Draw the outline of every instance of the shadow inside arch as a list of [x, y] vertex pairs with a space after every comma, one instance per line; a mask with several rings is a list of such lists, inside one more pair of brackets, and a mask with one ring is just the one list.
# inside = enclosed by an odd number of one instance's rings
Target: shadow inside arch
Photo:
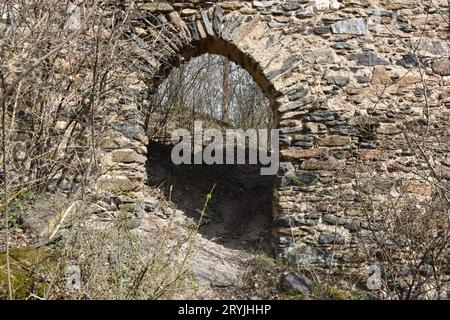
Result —
[[216, 184], [211, 200], [206, 210], [206, 219], [199, 231], [201, 235], [207, 239], [230, 249], [244, 250], [251, 253], [260, 252], [272, 253], [270, 243], [271, 237], [272, 207], [274, 176], [260, 176], [260, 165], [174, 165], [171, 160], [172, 146], [150, 141], [147, 168], [148, 183], [151, 187], [161, 186], [168, 198], [172, 186], [171, 200], [178, 208], [195, 221], [199, 220], [199, 214], [205, 203], [207, 195]]

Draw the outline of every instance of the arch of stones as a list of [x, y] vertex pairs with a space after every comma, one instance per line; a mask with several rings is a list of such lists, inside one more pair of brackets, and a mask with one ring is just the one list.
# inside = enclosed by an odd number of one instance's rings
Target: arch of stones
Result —
[[[273, 233], [274, 245], [281, 256], [298, 258], [306, 264], [329, 264], [333, 251], [333, 262], [349, 267], [357, 260], [359, 236], [367, 230], [357, 181], [374, 178], [392, 180], [411, 179], [409, 163], [415, 156], [401, 132], [408, 123], [424, 118], [425, 111], [433, 123], [448, 125], [450, 102], [450, 82], [448, 6], [448, 1], [374, 0], [215, 1], [191, 0], [187, 1], [136, 1], [132, 4], [137, 10], [133, 22], [134, 28], [128, 35], [140, 60], [139, 68], [148, 74], [149, 84], [155, 90], [174, 67], [204, 53], [220, 54], [239, 64], [252, 75], [270, 100], [281, 131], [281, 162], [273, 211]], [[117, 143], [104, 144], [105, 166], [112, 169], [99, 180], [103, 187], [113, 184], [127, 191], [137, 190], [145, 181], [144, 165], [147, 142], [140, 120], [130, 121], [120, 110], [108, 133]], [[438, 151], [434, 159], [445, 182], [450, 178], [448, 151], [450, 146], [436, 142], [434, 148]], [[405, 189], [414, 197], [427, 201], [433, 197], [434, 191], [429, 185], [416, 181]], [[386, 198], [375, 190], [374, 198], [381, 201]], [[364, 135], [368, 122], [372, 137]], [[423, 95], [425, 83], [427, 92], [427, 101]]]

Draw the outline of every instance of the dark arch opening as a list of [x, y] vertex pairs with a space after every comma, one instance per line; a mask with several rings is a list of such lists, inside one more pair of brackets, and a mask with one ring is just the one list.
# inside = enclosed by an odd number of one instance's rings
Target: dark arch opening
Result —
[[[227, 248], [243, 250], [250, 252], [264, 251], [271, 254], [272, 217], [274, 176], [264, 176], [260, 174], [261, 165], [176, 165], [172, 163], [171, 158], [172, 144], [167, 143], [170, 131], [175, 126], [164, 131], [164, 135], [153, 135], [148, 147], [148, 159], [147, 168], [148, 184], [152, 186], [160, 186], [176, 207], [184, 212], [187, 217], [197, 222], [208, 193], [214, 188], [211, 200], [208, 205], [200, 230], [202, 236]], [[192, 49], [187, 55], [192, 63], [205, 50], [201, 48], [196, 50]], [[227, 127], [220, 119], [209, 119], [209, 124], [223, 129]], [[271, 108], [273, 104], [265, 97], [268, 111], [273, 115]], [[267, 98], [267, 85], [264, 90], [257, 81], [255, 86], [261, 89]], [[275, 122], [267, 123], [267, 128], [271, 129]], [[195, 113], [193, 120], [199, 120], [199, 113]], [[208, 51], [215, 52], [227, 49], [223, 48]], [[231, 56], [235, 57], [232, 61], [236, 61], [236, 55], [232, 52]], [[248, 78], [255, 80], [255, 76], [251, 74]], [[241, 72], [247, 73], [246, 69], [239, 68]], [[164, 83], [160, 83], [159, 87], [164, 89]], [[239, 66], [246, 65], [240, 60]]]
[[206, 200], [207, 195], [212, 191], [212, 197], [205, 212], [199, 231], [205, 238], [231, 249], [238, 249], [253, 252], [271, 252], [271, 240], [273, 184], [274, 180], [272, 176], [259, 176], [260, 165], [175, 165], [171, 162], [170, 155], [173, 146], [158, 142], [151, 141], [149, 145], [149, 152], [147, 170], [149, 185], [161, 187], [174, 205], [195, 223], [200, 223], [200, 213]]

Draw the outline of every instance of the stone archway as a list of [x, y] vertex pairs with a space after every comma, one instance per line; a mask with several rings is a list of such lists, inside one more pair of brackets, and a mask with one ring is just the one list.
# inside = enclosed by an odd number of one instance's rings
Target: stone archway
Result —
[[[327, 264], [331, 261], [351, 266], [359, 261], [356, 245], [359, 231], [364, 231], [364, 214], [357, 207], [361, 200], [356, 187], [356, 178], [372, 174], [387, 177], [392, 174], [399, 179], [408, 175], [408, 170], [402, 165], [412, 153], [405, 141], [398, 134], [403, 121], [424, 117], [422, 87], [425, 80], [430, 84], [428, 102], [434, 103], [436, 114], [443, 112], [448, 97], [441, 88], [448, 87], [449, 64], [448, 59], [448, 32], [437, 11], [427, 4], [380, 0], [373, 4], [348, 1], [325, 0], [303, 1], [219, 1], [195, 1], [148, 3], [137, 2], [138, 13], [134, 20], [134, 29], [127, 34], [135, 55], [135, 65], [148, 75], [148, 85], [155, 89], [173, 67], [203, 53], [221, 54], [240, 65], [250, 73], [268, 96], [278, 117], [281, 131], [282, 160], [274, 216], [274, 244], [281, 254], [288, 258], [293, 256], [305, 264]], [[146, 138], [138, 122], [119, 115], [111, 128], [118, 136], [123, 135], [134, 142], [105, 147], [112, 168], [105, 180], [116, 181], [123, 189], [135, 190], [143, 181], [146, 173], [126, 169], [126, 163], [145, 163]], [[425, 29], [434, 31], [423, 35], [416, 19], [420, 19]], [[426, 74], [416, 69], [419, 64], [426, 68]], [[445, 0], [436, 5], [449, 9]], [[418, 188], [411, 192], [427, 197]], [[435, 19], [424, 18], [433, 15]]]
[[[250, 73], [255, 81], [270, 100], [275, 119], [278, 113], [277, 108], [280, 102], [279, 98], [284, 95], [275, 89], [273, 82], [267, 77], [274, 78], [290, 68], [297, 60], [289, 59], [288, 64], [277, 60], [276, 64], [281, 64], [284, 70], [277, 69], [267, 73], [261, 63], [261, 59], [252, 53], [252, 47], [248, 44], [259, 43], [254, 40], [248, 41], [246, 36], [265, 25], [259, 13], [247, 15], [235, 13], [233, 17], [229, 16], [232, 12], [225, 12], [221, 6], [213, 6], [211, 21], [206, 10], [192, 16], [186, 22], [182, 19], [177, 11], [165, 12], [166, 5], [157, 4], [147, 6], [153, 9], [134, 19], [135, 33], [127, 34], [131, 41], [137, 63], [133, 65], [148, 75], [148, 83], [152, 90], [156, 91], [160, 83], [162, 83], [173, 69], [195, 57], [207, 53], [216, 54], [226, 57], [237, 64]], [[134, 140], [140, 142], [125, 148], [105, 148], [113, 163], [123, 163], [115, 171], [111, 171], [102, 178], [108, 185], [115, 180], [114, 184], [125, 189], [136, 190], [143, 184], [144, 175], [139, 172], [128, 172], [124, 170], [128, 164], [136, 170], [132, 164], [136, 163], [145, 164], [143, 149], [146, 145], [145, 134], [137, 125], [131, 127], [124, 121], [119, 120], [111, 127], [120, 129], [111, 135], [126, 135], [128, 139], [134, 134]], [[256, 33], [255, 37], [260, 37], [268, 31], [264, 28]], [[260, 48], [262, 54], [265, 48]]]

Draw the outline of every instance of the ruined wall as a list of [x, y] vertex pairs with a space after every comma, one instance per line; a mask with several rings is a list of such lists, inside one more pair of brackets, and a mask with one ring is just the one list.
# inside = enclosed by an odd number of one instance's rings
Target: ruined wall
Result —
[[[328, 264], [332, 261], [342, 266], [352, 266], [360, 262], [360, 236], [368, 231], [364, 209], [364, 195], [369, 195], [379, 204], [405, 193], [418, 201], [430, 202], [440, 191], [426, 182], [428, 178], [439, 179], [440, 184], [448, 186], [450, 175], [449, 145], [448, 141], [450, 113], [449, 7], [447, 1], [378, 0], [373, 1], [333, 0], [259, 1], [211, 1], [193, 0], [160, 2], [138, 1], [132, 5], [135, 10], [134, 28], [127, 36], [139, 62], [135, 66], [145, 73], [151, 90], [155, 90], [173, 68], [193, 57], [209, 52], [223, 55], [247, 69], [270, 99], [281, 130], [282, 162], [278, 181], [274, 212], [274, 243], [280, 255], [308, 264]], [[137, 109], [128, 106], [126, 110], [116, 108], [114, 120], [108, 128], [108, 138], [103, 142], [104, 167], [113, 169], [101, 178], [100, 183], [125, 190], [138, 190], [145, 178], [144, 171], [146, 140]], [[421, 158], [411, 139], [425, 139], [432, 147], [428, 152], [429, 158]], [[364, 182], [380, 179], [379, 189], [362, 190]], [[431, 160], [435, 171], [432, 176], [427, 162]], [[392, 183], [382, 187], [382, 181]], [[426, 179], [418, 179], [417, 172]]]

